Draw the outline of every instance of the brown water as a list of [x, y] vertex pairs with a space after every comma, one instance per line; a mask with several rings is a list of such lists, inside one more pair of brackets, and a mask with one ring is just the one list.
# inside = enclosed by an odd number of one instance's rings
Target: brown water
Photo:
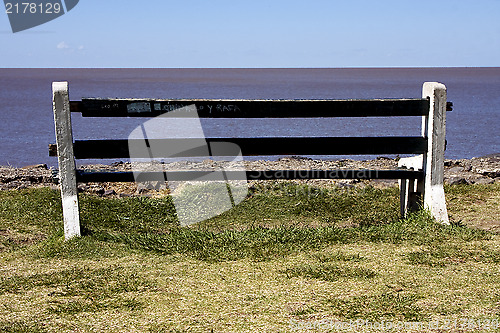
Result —
[[[158, 98], [205, 98], [314, 99], [421, 98], [421, 86], [424, 81], [440, 81], [448, 87], [448, 100], [454, 102], [454, 111], [447, 114], [447, 158], [469, 158], [500, 152], [500, 68], [451, 68], [395, 69], [0, 69], [0, 161], [0, 165], [21, 166], [40, 163], [55, 165], [56, 160], [47, 156], [47, 144], [55, 141], [51, 103], [51, 81], [69, 81], [71, 99], [76, 100], [85, 97]], [[205, 135], [210, 136], [301, 136], [306, 135], [321, 136], [376, 135], [419, 135], [420, 120], [399, 118], [384, 119], [372, 118], [356, 119], [290, 119], [273, 122], [267, 120], [203, 120]], [[75, 138], [127, 138], [130, 132], [145, 119], [115, 119], [110, 123], [104, 119], [82, 118], [74, 114], [73, 119]]]

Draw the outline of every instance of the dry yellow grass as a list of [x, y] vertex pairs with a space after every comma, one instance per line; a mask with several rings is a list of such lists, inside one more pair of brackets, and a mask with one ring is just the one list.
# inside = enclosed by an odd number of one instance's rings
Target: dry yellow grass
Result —
[[[464, 228], [440, 231], [449, 238], [442, 242], [430, 236], [427, 243], [425, 237], [393, 242], [381, 239], [372, 240], [368, 237], [352, 242], [344, 241], [262, 258], [243, 257], [235, 260], [200, 260], [188, 253], [162, 254], [95, 239], [88, 236], [74, 242], [66, 257], [49, 254], [46, 241], [40, 240], [12, 247], [4, 240], [5, 250], [0, 253], [0, 331], [13, 332], [291, 332], [308, 328], [310, 332], [327, 332], [336, 323], [360, 320], [391, 323], [406, 322], [437, 323], [448, 332], [458, 332], [470, 327], [485, 328], [488, 320], [500, 320], [500, 234], [490, 233], [470, 236]], [[487, 215], [493, 222], [498, 219], [499, 186], [448, 188], [449, 209], [455, 221], [461, 220], [468, 225], [481, 226]], [[6, 220], [7, 216], [22, 221], [21, 217], [3, 213], [1, 230], [14, 230], [14, 226]], [[361, 325], [354, 328], [359, 332], [380, 332]], [[423, 326], [414, 331], [429, 331]], [[17, 230], [16, 239], [24, 232]], [[480, 212], [481, 216], [474, 217], [473, 212]], [[60, 244], [53, 240], [52, 247]], [[367, 277], [363, 272], [373, 272]]]

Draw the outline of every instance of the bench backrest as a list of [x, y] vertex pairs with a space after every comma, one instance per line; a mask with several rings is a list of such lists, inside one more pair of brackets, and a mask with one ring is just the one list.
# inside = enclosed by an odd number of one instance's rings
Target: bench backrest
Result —
[[[374, 100], [154, 100], [112, 99], [84, 99], [78, 102], [70, 102], [71, 112], [79, 112], [84, 117], [156, 117], [194, 104], [198, 112], [192, 114], [193, 117], [208, 118], [269, 118], [324, 117], [361, 117], [428, 116], [429, 110], [429, 98], [420, 99]], [[423, 137], [392, 136], [394, 137], [302, 137], [216, 138], [207, 138], [207, 144], [214, 142], [233, 142], [239, 146], [243, 156], [268, 155], [361, 155], [398, 154], [422, 154], [428, 150], [427, 138]], [[76, 140], [74, 144], [74, 154], [77, 159], [127, 158], [131, 155], [128, 150], [128, 140]], [[196, 157], [204, 151], [186, 153], [185, 157]], [[165, 139], [165, 144], [186, 139]]]
[[[443, 84], [429, 82], [424, 84], [422, 98], [412, 99], [338, 100], [218, 100], [196, 99], [190, 100], [168, 99], [83, 99], [79, 101], [69, 101], [67, 82], [57, 82], [53, 84], [54, 96], [54, 113], [56, 128], [57, 149], [51, 146], [51, 155], [58, 154], [63, 201], [77, 202], [76, 181], [134, 181], [131, 174], [120, 174], [104, 173], [91, 175], [76, 172], [74, 159], [128, 158], [130, 154], [129, 149], [129, 140], [73, 140], [70, 112], [78, 112], [84, 117], [156, 117], [182, 108], [191, 107], [195, 112], [185, 114], [186, 117], [213, 118], [284, 118], [335, 117], [392, 117], [397, 116], [422, 117], [422, 136], [359, 137], [313, 137], [205, 138], [208, 146], [221, 142], [230, 142], [239, 146], [242, 155], [353, 155], [417, 154], [422, 157], [421, 166], [410, 165], [416, 170], [395, 170], [372, 174], [365, 174], [365, 178], [389, 178], [418, 180], [415, 184], [404, 185], [411, 188], [406, 191], [421, 193], [422, 200], [432, 209], [439, 206], [438, 211], [432, 213], [438, 218], [447, 223], [446, 208], [441, 203], [437, 204], [430, 194], [434, 192], [432, 185], [442, 186], [445, 140], [445, 112], [448, 105], [446, 101], [446, 89]], [[302, 178], [361, 178], [358, 174], [346, 172], [339, 174], [316, 173], [308, 172], [299, 176], [288, 173], [285, 179]], [[188, 138], [162, 139], [155, 143], [167, 145], [180, 141], [193, 140]], [[207, 151], [195, 149], [185, 153], [183, 157], [205, 156]], [[72, 219], [79, 212], [73, 208], [68, 214]], [[266, 179], [280, 178], [267, 174]], [[74, 234], [76, 230], [68, 230], [68, 234]], [[252, 179], [252, 173], [248, 172], [248, 178]]]

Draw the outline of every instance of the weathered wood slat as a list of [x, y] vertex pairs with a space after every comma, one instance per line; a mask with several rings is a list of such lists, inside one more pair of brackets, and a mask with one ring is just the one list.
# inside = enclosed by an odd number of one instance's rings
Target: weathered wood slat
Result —
[[[241, 179], [241, 175], [246, 175], [246, 180], [264, 180], [281, 179], [285, 180], [300, 179], [423, 179], [423, 171], [403, 170], [358, 170], [337, 169], [333, 170], [265, 170], [261, 171], [255, 170], [250, 170], [245, 172], [228, 170], [224, 171], [228, 180], [236, 180]], [[136, 181], [132, 172], [85, 171], [79, 170], [77, 173], [77, 182], [132, 182]], [[149, 181], [164, 181], [170, 179], [174, 179], [177, 181], [195, 181], [203, 177], [204, 182], [211, 171], [169, 171], [165, 173], [161, 172], [147, 172], [141, 173], [140, 177]], [[214, 175], [214, 181], [220, 180], [219, 169]]]
[[83, 117], [154, 117], [192, 105], [196, 105], [197, 112], [191, 112], [188, 116], [204, 118], [259, 118], [318, 117], [363, 117], [386, 116], [423, 116], [428, 114], [429, 106], [429, 99], [388, 99], [366, 100], [213, 100], [203, 99], [184, 100], [180, 99], [162, 100], [132, 99], [82, 99], [81, 103], [77, 101], [71, 102], [71, 112], [81, 112]]
[[446, 111], [451, 111], [449, 112], [453, 111], [453, 102], [446, 102]]
[[[239, 154], [239, 147], [243, 156], [288, 155], [366, 155], [389, 154], [420, 154], [425, 152], [427, 148], [427, 139], [419, 137], [292, 137], [266, 137], [262, 138], [207, 138], [206, 141], [211, 149], [213, 156], [235, 156]], [[183, 139], [154, 139], [148, 140], [147, 144], [155, 149], [139, 149], [134, 153], [133, 158], [173, 158], [209, 156], [209, 150], [202, 139]], [[80, 159], [125, 158], [130, 158], [129, 140], [76, 140], [74, 144], [75, 158]], [[131, 140], [134, 147], [146, 146], [145, 140]], [[215, 149], [223, 143], [229, 143], [236, 144], [228, 149]], [[191, 147], [180, 152], [178, 147]], [[151, 150], [153, 155], [149, 155]]]

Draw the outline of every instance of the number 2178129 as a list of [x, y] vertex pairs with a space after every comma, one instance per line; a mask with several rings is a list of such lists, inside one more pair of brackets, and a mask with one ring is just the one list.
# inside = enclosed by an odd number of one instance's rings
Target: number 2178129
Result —
[[60, 3], [33, 3], [27, 2], [15, 3], [11, 3], [7, 2], [9, 3], [5, 3], [6, 13], [9, 14], [59, 14], [62, 10]]

